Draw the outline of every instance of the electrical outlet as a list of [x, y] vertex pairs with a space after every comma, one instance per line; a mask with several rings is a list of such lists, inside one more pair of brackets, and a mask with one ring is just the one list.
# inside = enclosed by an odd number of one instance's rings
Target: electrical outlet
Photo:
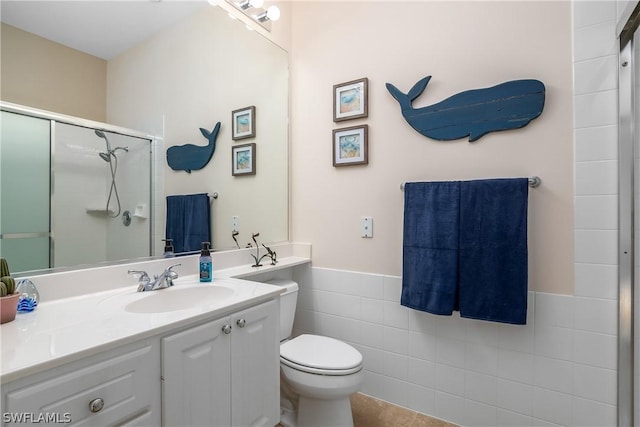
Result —
[[239, 217], [234, 215], [232, 218], [232, 231], [236, 231], [239, 232], [239, 224], [238, 226], [239, 221]]
[[373, 222], [372, 217], [362, 217], [361, 220], [361, 237], [366, 238], [372, 238], [373, 236]]

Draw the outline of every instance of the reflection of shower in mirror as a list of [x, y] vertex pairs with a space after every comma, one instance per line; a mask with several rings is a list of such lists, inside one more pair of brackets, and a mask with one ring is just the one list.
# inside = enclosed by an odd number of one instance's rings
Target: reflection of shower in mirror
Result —
[[[100, 130], [95, 130], [95, 134], [99, 137], [104, 139], [106, 143], [107, 151], [99, 153], [99, 156], [109, 164], [111, 175], [111, 184], [109, 194], [107, 199], [105, 211], [108, 216], [115, 218], [119, 216], [121, 212], [121, 205], [116, 183], [116, 176], [118, 159], [115, 153], [118, 150], [122, 150], [128, 152], [128, 147], [117, 147], [112, 150], [109, 141], [105, 133]], [[111, 203], [112, 194], [115, 198], [117, 206], [117, 211], [113, 214], [110, 213], [109, 207]]]
[[[152, 166], [152, 137], [137, 131], [105, 124], [24, 107], [2, 104], [2, 141], [0, 155], [3, 159], [3, 167], [23, 185], [18, 186], [3, 179], [1, 191], [2, 197], [0, 235], [19, 224], [29, 235], [1, 241], [3, 258], [14, 259], [15, 271], [22, 272], [50, 268], [86, 265], [151, 256], [151, 234], [154, 216], [145, 207], [151, 206]], [[23, 257], [21, 251], [28, 239], [33, 257]], [[135, 207], [137, 215], [124, 215], [127, 210], [132, 214]], [[32, 135], [27, 144], [23, 136]], [[25, 210], [39, 215], [24, 215]], [[35, 195], [28, 198], [24, 194]], [[130, 223], [126, 227], [122, 221]]]

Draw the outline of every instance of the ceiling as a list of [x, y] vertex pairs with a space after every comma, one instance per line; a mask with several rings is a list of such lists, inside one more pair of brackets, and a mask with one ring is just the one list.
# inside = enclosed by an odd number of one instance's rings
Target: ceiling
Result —
[[7, 24], [103, 59], [109, 60], [146, 39], [154, 33], [192, 13], [197, 9], [208, 5], [207, 1], [159, 0], [89, 1], [44, 1], [0, 0], [0, 21]]

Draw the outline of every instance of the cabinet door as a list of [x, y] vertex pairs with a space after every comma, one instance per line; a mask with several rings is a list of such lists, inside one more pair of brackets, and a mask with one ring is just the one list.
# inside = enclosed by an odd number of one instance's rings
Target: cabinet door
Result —
[[222, 331], [222, 327], [230, 323], [229, 317], [203, 324], [162, 339], [162, 406], [163, 426], [231, 426], [231, 404], [229, 391], [231, 387], [230, 362], [230, 336]]
[[275, 426], [279, 421], [279, 402], [280, 398], [279, 383], [279, 301], [273, 300], [268, 302], [240, 312], [232, 316], [233, 329], [231, 355], [232, 376], [233, 380], [231, 391], [232, 397], [232, 425], [237, 426]]

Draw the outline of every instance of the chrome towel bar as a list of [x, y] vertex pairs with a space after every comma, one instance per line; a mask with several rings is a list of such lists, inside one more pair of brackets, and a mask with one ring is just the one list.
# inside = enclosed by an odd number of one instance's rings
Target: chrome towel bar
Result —
[[[533, 188], [537, 188], [541, 183], [541, 179], [537, 176], [533, 176], [528, 178], [528, 182], [530, 187]], [[401, 183], [400, 188], [402, 190], [404, 190], [404, 187], [405, 183]]]

